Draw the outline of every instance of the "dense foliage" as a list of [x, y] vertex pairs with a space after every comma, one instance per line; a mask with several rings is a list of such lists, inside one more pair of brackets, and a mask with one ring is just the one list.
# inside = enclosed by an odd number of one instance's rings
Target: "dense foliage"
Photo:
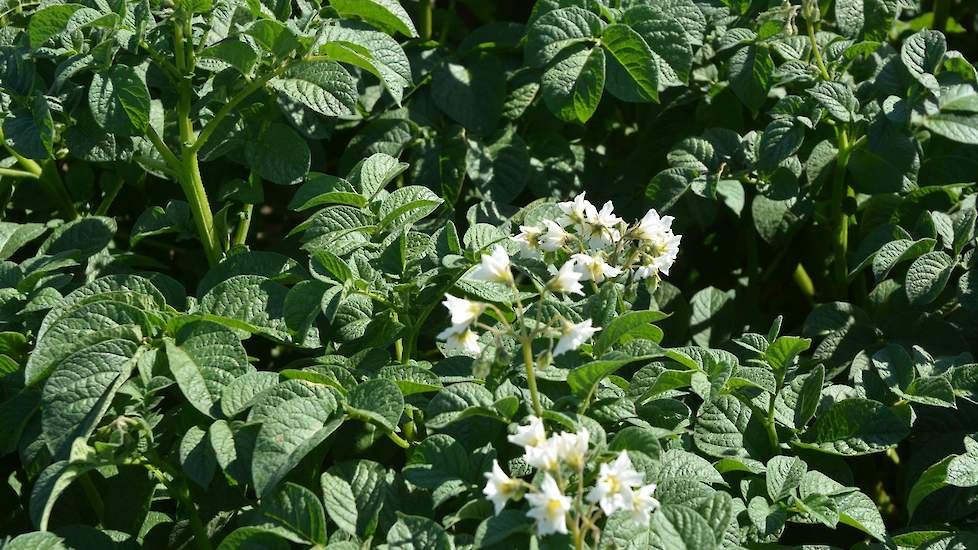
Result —
[[0, 538], [1, 548], [406, 548], [765, 548], [978, 549], [978, 262], [975, 252], [978, 110], [978, 7], [964, 0], [403, 0], [2, 0], [0, 14]]

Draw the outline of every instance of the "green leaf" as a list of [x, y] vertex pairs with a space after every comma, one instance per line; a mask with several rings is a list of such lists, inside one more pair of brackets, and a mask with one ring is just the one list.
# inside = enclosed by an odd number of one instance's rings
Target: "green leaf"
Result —
[[76, 479], [94, 468], [98, 465], [87, 461], [80, 461], [70, 462], [66, 460], [60, 460], [49, 465], [42, 471], [35, 481], [30, 495], [29, 510], [32, 523], [39, 529], [43, 531], [47, 530], [51, 512], [58, 498], [69, 486]]
[[370, 199], [374, 197], [392, 181], [408, 168], [408, 164], [400, 162], [396, 158], [384, 153], [375, 153], [360, 161], [350, 172], [347, 179], [360, 194]]
[[798, 488], [807, 469], [807, 465], [800, 457], [775, 456], [766, 464], [766, 481], [767, 493], [771, 500], [777, 502], [788, 498]]
[[944, 289], [954, 267], [954, 259], [941, 251], [934, 251], [923, 255], [916, 259], [907, 271], [905, 286], [906, 292], [909, 302], [913, 305], [925, 305], [933, 302]]
[[248, 142], [245, 149], [248, 163], [262, 179], [284, 185], [293, 185], [303, 180], [308, 172], [311, 161], [311, 153], [306, 141], [300, 135], [287, 125], [280, 123], [272, 123], [257, 139]]
[[864, 4], [863, 0], [837, 0], [834, 6], [835, 20], [842, 34], [848, 37], [858, 37], [863, 28], [865, 21]]
[[548, 64], [564, 49], [572, 45], [591, 40], [600, 35], [604, 24], [598, 16], [591, 12], [579, 7], [567, 7], [550, 11], [536, 19], [528, 29], [524, 52], [529, 65], [539, 67]]
[[431, 97], [439, 109], [468, 130], [483, 136], [489, 136], [496, 130], [506, 96], [504, 67], [496, 57], [481, 57], [469, 61], [465, 64], [448, 62], [441, 65], [432, 72]]
[[243, 412], [252, 406], [257, 398], [266, 390], [273, 388], [277, 385], [279, 377], [277, 373], [265, 371], [253, 371], [245, 374], [237, 378], [227, 385], [222, 392], [220, 401], [221, 411], [225, 417], [231, 418]]
[[216, 455], [209, 437], [209, 433], [196, 425], [187, 430], [180, 442], [179, 451], [179, 460], [182, 468], [187, 477], [202, 488], [207, 489], [213, 477], [217, 464]]
[[238, 275], [225, 280], [209, 290], [200, 300], [200, 312], [204, 314], [206, 319], [221, 323], [232, 328], [265, 335], [282, 340], [288, 340], [288, 330], [283, 317], [284, 303], [288, 290], [282, 285], [259, 275]]
[[942, 61], [947, 48], [944, 36], [941, 32], [928, 29], [924, 29], [912, 35], [905, 40], [901, 48], [901, 59], [905, 68], [909, 71], [911, 75], [927, 88], [936, 88], [937, 84], [936, 80], [933, 76]]
[[298, 543], [325, 545], [327, 540], [326, 533], [326, 520], [323, 506], [319, 499], [312, 491], [294, 483], [284, 483], [281, 489], [268, 498], [263, 499], [259, 511], [262, 516], [277, 526], [285, 529], [296, 536]]
[[343, 404], [351, 417], [373, 423], [390, 432], [400, 431], [398, 426], [404, 407], [404, 398], [396, 384], [386, 379], [373, 379], [360, 384], [351, 390], [347, 396], [347, 402]]
[[668, 504], [652, 515], [652, 529], [658, 536], [664, 548], [679, 550], [711, 550], [717, 548], [716, 538], [710, 526], [704, 518], [694, 510], [686, 506], [675, 504]]
[[297, 465], [301, 459], [339, 427], [343, 419], [333, 418], [337, 406], [335, 398], [325, 387], [311, 384], [298, 380], [288, 380], [264, 392], [252, 409], [248, 418], [249, 422], [262, 422], [255, 444], [252, 465], [252, 476], [256, 492], [260, 495], [266, 495]]
[[291, 546], [288, 541], [282, 538], [280, 532], [258, 527], [252, 527], [241, 527], [235, 530], [225, 537], [217, 548], [217, 550], [289, 550]]
[[46, 99], [42, 96], [38, 96], [31, 104], [29, 109], [16, 106], [10, 110], [13, 116], [5, 117], [2, 125], [5, 143], [24, 157], [36, 160], [44, 160], [49, 158], [53, 151], [53, 142], [55, 134], [54, 122]]
[[271, 80], [268, 84], [274, 89], [314, 111], [327, 116], [341, 116], [355, 113], [358, 97], [355, 81], [341, 65], [332, 61], [304, 61], [290, 65], [282, 76]]
[[759, 147], [758, 167], [765, 170], [773, 170], [783, 161], [787, 159], [798, 151], [804, 142], [805, 130], [804, 126], [790, 118], [775, 118], [765, 129], [761, 136]]
[[27, 30], [29, 36], [31, 49], [36, 50], [45, 44], [52, 37], [66, 30], [67, 25], [73, 14], [79, 10], [84, 9], [85, 5], [67, 3], [61, 4], [49, 5], [37, 11], [30, 16]]
[[320, 476], [326, 510], [330, 517], [338, 527], [349, 534], [364, 537], [370, 536], [376, 526], [378, 515], [383, 505], [387, 486], [384, 467], [379, 463], [363, 460], [353, 462], [342, 462], [331, 467]]
[[582, 45], [565, 49], [557, 57], [554, 62], [544, 73], [541, 80], [541, 87], [544, 99], [549, 109], [561, 119], [570, 122], [587, 122], [597, 109], [604, 88], [605, 68], [605, 55], [603, 50], [597, 47], [589, 49]]
[[326, 26], [319, 40], [324, 43], [320, 46], [319, 53], [340, 62], [352, 64], [366, 70], [380, 79], [397, 104], [401, 103], [404, 89], [412, 84], [411, 68], [406, 55], [400, 45], [389, 35], [373, 30], [369, 26], [349, 21], [340, 21]]
[[593, 352], [594, 356], [601, 356], [611, 348], [624, 340], [631, 334], [640, 331], [649, 325], [668, 317], [664, 312], [647, 310], [645, 311], [630, 311], [616, 317], [600, 332], [594, 345]]
[[818, 365], [812, 372], [806, 375], [799, 391], [796, 403], [794, 409], [794, 427], [799, 429], [803, 428], [814, 415], [821, 399], [822, 386], [824, 382], [825, 369], [823, 365]]
[[937, 243], [936, 239], [925, 238], [915, 241], [908, 239], [898, 239], [887, 243], [880, 248], [873, 258], [872, 263], [873, 274], [878, 282], [885, 279], [893, 268], [903, 262], [916, 259], [922, 255], [931, 251]]
[[708, 455], [718, 457], [729, 457], [744, 456], [748, 453], [744, 445], [744, 435], [752, 414], [751, 409], [743, 404], [740, 400], [730, 395], [723, 395], [718, 398], [705, 403], [698, 412], [693, 433], [693, 440], [699, 450]]
[[451, 550], [455, 548], [454, 541], [440, 525], [429, 519], [421, 516], [400, 515], [397, 521], [387, 533], [387, 539], [388, 547], [392, 550]]
[[46, 378], [57, 366], [60, 362], [73, 353], [85, 347], [102, 341], [123, 338], [136, 341], [145, 333], [149, 332], [150, 321], [145, 312], [128, 304], [112, 301], [101, 301], [81, 305], [67, 313], [56, 321], [39, 341], [29, 358], [25, 370], [25, 381], [27, 385], [34, 385]]
[[852, 122], [856, 120], [859, 112], [859, 102], [850, 88], [843, 83], [831, 81], [824, 81], [817, 84], [807, 91], [833, 118], [843, 122]]
[[42, 429], [47, 446], [55, 457], [65, 457], [76, 437], [87, 438], [99, 423], [103, 414], [107, 411], [116, 392], [127, 379], [134, 365], [137, 344], [129, 340], [114, 339], [104, 341], [82, 349], [68, 356], [60, 362], [45, 384], [42, 394]]
[[410, 17], [397, 0], [330, 0], [329, 4], [342, 16], [349, 17], [357, 17], [388, 32], [397, 32], [409, 38], [414, 38], [418, 36], [416, 29]]
[[660, 73], [657, 60], [646, 42], [635, 30], [625, 25], [615, 24], [607, 27], [601, 35], [601, 44], [608, 52], [621, 66], [640, 91], [649, 99], [657, 102]]
[[[688, 83], [693, 61], [693, 42], [700, 44], [703, 31], [706, 23], [700, 10], [692, 2], [672, 1], [631, 7], [623, 13], [620, 22], [627, 25], [637, 32], [651, 48], [660, 72], [660, 83], [667, 86], [678, 86]], [[694, 34], [693, 29], [699, 27], [700, 33]]]
[[314, 172], [310, 172], [306, 177], [306, 181], [297, 189], [289, 204], [290, 209], [300, 211], [319, 206], [334, 204], [341, 204], [361, 208], [367, 204], [367, 199], [358, 193], [349, 182], [341, 178]]
[[583, 396], [590, 394], [601, 380], [624, 366], [635, 362], [648, 360], [662, 355], [641, 355], [643, 356], [624, 357], [613, 359], [605, 359], [589, 362], [570, 371], [567, 376], [567, 382], [574, 393]]
[[140, 135], [146, 132], [150, 122], [151, 97], [145, 81], [145, 75], [133, 67], [115, 63], [107, 72], [95, 72], [88, 96], [89, 106], [97, 124], [108, 132], [127, 136]]
[[964, 115], [952, 113], [937, 113], [922, 118], [921, 121], [923, 126], [935, 133], [953, 141], [970, 145], [978, 145], [978, 115]]
[[233, 68], [244, 76], [251, 77], [260, 57], [260, 52], [255, 50], [253, 46], [237, 37], [232, 37], [221, 41], [202, 50], [198, 57], [198, 66], [215, 72], [219, 72], [229, 67]]
[[249, 364], [245, 350], [233, 331], [219, 324], [207, 321], [196, 321], [183, 326], [178, 333], [175, 340], [166, 340], [165, 347], [170, 371], [185, 397], [199, 411], [211, 417], [219, 416], [221, 410], [220, 399], [222, 394], [233, 380], [255, 370]]
[[422, 219], [436, 210], [444, 201], [426, 187], [410, 185], [397, 189], [384, 198], [380, 206], [378, 213], [381, 219], [379, 226], [382, 230], [390, 227], [399, 228]]
[[43, 224], [35, 223], [26, 223], [22, 224], [9, 222], [0, 222], [0, 260], [7, 260], [18, 250], [26, 244], [42, 235], [47, 230]]
[[816, 449], [831, 454], [851, 456], [881, 452], [899, 443], [908, 434], [909, 429], [904, 420], [890, 409], [881, 403], [865, 399], [846, 399], [836, 403], [818, 417], [813, 427], [805, 434], [811, 437], [811, 443], [799, 443], [800, 446]]
[[774, 71], [774, 64], [767, 47], [751, 45], [735, 52], [730, 61], [730, 84], [737, 97], [752, 111], [756, 113], [764, 103], [771, 85]]
[[765, 358], [775, 373], [779, 380], [783, 380], [786, 372], [798, 355], [810, 348], [811, 343], [811, 339], [786, 336], [780, 336], [765, 350]]

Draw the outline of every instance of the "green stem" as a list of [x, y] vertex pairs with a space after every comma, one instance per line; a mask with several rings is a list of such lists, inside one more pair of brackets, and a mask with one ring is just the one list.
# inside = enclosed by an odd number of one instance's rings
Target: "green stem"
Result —
[[419, 22], [418, 29], [419, 35], [422, 40], [427, 40], [431, 39], [432, 33], [432, 24], [433, 0], [420, 0], [418, 4], [419, 8]]
[[188, 200], [201, 243], [204, 248], [209, 265], [213, 266], [219, 262], [222, 255], [222, 248], [215, 233], [213, 217], [200, 173], [197, 153], [187, 148], [184, 151], [184, 163], [182, 176], [180, 182], [185, 195]]
[[201, 519], [197, 508], [190, 497], [189, 487], [180, 472], [161, 460], [155, 451], [150, 451], [147, 455], [147, 460], [141, 464], [156, 478], [158, 482], [165, 486], [170, 494], [187, 512], [191, 529], [194, 535], [194, 540], [199, 550], [212, 550], [212, 546], [205, 526]]
[[0, 141], [4, 147], [17, 161], [26, 172], [35, 176], [43, 190], [59, 211], [62, 217], [69, 221], [79, 218], [71, 197], [64, 185], [57, 171], [57, 165], [53, 159], [49, 159], [40, 164], [21, 155], [6, 143], [2, 130], [0, 130]]
[[814, 24], [810, 21], [806, 21], [807, 25], [807, 32], [813, 55], [822, 77], [825, 80], [831, 80], [831, 77], [828, 72], [820, 52], [816, 39]]
[[242, 208], [242, 218], [236, 227], [235, 233], [232, 242], [232, 246], [241, 245], [245, 245], [250, 228], [253, 212], [253, 204], [244, 204]]
[[798, 263], [793, 274], [793, 278], [796, 284], [809, 303], [813, 303], [814, 301], [815, 291], [813, 283], [810, 277], [802, 264]]
[[932, 29], [942, 32], [945, 32], [949, 18], [950, 4], [950, 0], [934, 0]]
[[37, 179], [40, 177], [32, 172], [8, 168], [4, 168], [0, 167], [0, 177], [22, 178], [33, 179]]
[[838, 150], [834, 172], [832, 192], [830, 205], [831, 211], [830, 217], [832, 226], [833, 264], [833, 276], [839, 299], [845, 300], [847, 294], [848, 280], [848, 269], [846, 260], [848, 237], [848, 215], [844, 212], [843, 204], [848, 194], [848, 187], [846, 181], [847, 165], [851, 151], [848, 135], [846, 128], [841, 128], [838, 134]]
[[781, 453], [779, 438], [776, 430], [775, 419], [775, 413], [776, 393], [770, 396], [770, 401], [768, 413], [764, 421], [765, 428], [770, 446], [772, 451], [772, 455], [777, 455]]
[[522, 345], [523, 355], [528, 383], [534, 412], [537, 417], [542, 417], [543, 413], [539, 398], [534, 371], [534, 359], [532, 351], [532, 341], [528, 338], [523, 338]]
[[402, 438], [396, 434], [392, 432], [387, 432], [386, 434], [388, 438], [400, 447], [406, 449], [410, 448], [410, 443]]
[[94, 484], [88, 474], [85, 474], [80, 477], [79, 481], [87, 500], [92, 507], [99, 525], [104, 525], [104, 503]]
[[97, 216], [104, 216], [108, 211], [124, 184], [124, 178], [116, 173], [113, 185], [107, 190], [101, 202], [94, 213]]

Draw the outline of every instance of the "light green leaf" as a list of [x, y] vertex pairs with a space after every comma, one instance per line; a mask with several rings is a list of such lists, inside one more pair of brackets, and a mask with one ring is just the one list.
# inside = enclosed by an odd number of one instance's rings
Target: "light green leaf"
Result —
[[351, 417], [373, 423], [390, 432], [396, 432], [400, 430], [398, 426], [404, 407], [404, 398], [396, 384], [386, 379], [373, 379], [358, 385], [350, 391], [344, 404], [347, 412]]
[[831, 81], [824, 81], [817, 84], [807, 91], [833, 118], [843, 122], [851, 122], [855, 120], [859, 111], [859, 102], [849, 87], [842, 83]]
[[220, 401], [221, 395], [233, 380], [255, 369], [249, 365], [245, 350], [233, 331], [219, 324], [206, 321], [196, 321], [183, 326], [178, 333], [175, 340], [167, 340], [165, 345], [169, 368], [182, 392], [191, 404], [201, 412], [212, 417], [218, 416], [221, 410]]
[[145, 75], [133, 67], [115, 63], [107, 72], [95, 72], [89, 92], [89, 106], [96, 122], [108, 132], [125, 136], [139, 135], [145, 132], [150, 122], [151, 97], [145, 81]]
[[138, 347], [132, 340], [111, 339], [83, 348], [60, 361], [45, 384], [42, 393], [42, 430], [48, 447], [54, 457], [65, 457], [76, 437], [87, 438], [99, 423], [103, 414], [107, 411], [117, 390], [127, 379], [135, 363], [134, 356]]
[[524, 51], [528, 64], [538, 67], [545, 65], [553, 60], [564, 49], [572, 45], [590, 40], [600, 35], [604, 24], [598, 16], [591, 12], [579, 7], [567, 7], [550, 11], [536, 19], [527, 30], [527, 38]]
[[291, 65], [282, 76], [271, 80], [268, 85], [290, 98], [301, 103], [310, 109], [326, 116], [340, 116], [355, 113], [358, 99], [358, 94], [355, 81], [341, 65], [332, 61], [304, 61]]
[[954, 267], [954, 259], [941, 251], [934, 251], [923, 255], [916, 259], [907, 271], [905, 286], [907, 297], [912, 305], [925, 305], [933, 302], [944, 289]]
[[751, 409], [731, 395], [723, 395], [703, 405], [698, 412], [693, 434], [693, 439], [698, 449], [708, 455], [720, 458], [729, 457], [746, 456], [747, 452], [744, 446], [744, 433], [752, 415]]
[[661, 509], [652, 515], [652, 529], [658, 536], [664, 548], [672, 550], [711, 550], [717, 548], [717, 542], [712, 529], [705, 519], [693, 509], [686, 506], [675, 504], [663, 505]]
[[252, 463], [252, 476], [256, 492], [260, 495], [265, 495], [298, 464], [300, 460], [341, 425], [342, 419], [333, 417], [337, 407], [336, 400], [327, 388], [298, 380], [288, 380], [264, 392], [252, 408], [248, 418], [249, 422], [258, 422], [262, 424], [256, 440]]
[[401, 515], [387, 534], [388, 547], [392, 550], [454, 550], [455, 546], [453, 540], [440, 525], [429, 519], [419, 516]]
[[409, 38], [414, 38], [418, 36], [416, 29], [410, 17], [397, 0], [330, 0], [329, 4], [341, 15], [347, 17], [351, 16], [360, 18], [371, 24], [389, 32], [398, 32]]
[[970, 145], [978, 145], [978, 115], [965, 115], [953, 113], [937, 113], [922, 118], [921, 121], [924, 127], [950, 140]]
[[798, 445], [819, 450], [830, 454], [845, 455], [859, 455], [885, 451], [899, 443], [908, 434], [909, 429], [904, 420], [890, 409], [881, 403], [865, 399], [846, 399], [836, 403], [822, 414], [818, 416], [814, 425], [808, 432], [813, 440], [809, 443], [799, 443]]
[[323, 506], [319, 499], [312, 491], [294, 483], [285, 483], [281, 489], [268, 498], [263, 499], [258, 512], [277, 526], [287, 530], [298, 538], [299, 543], [325, 545], [327, 540], [326, 533], [326, 520]]
[[766, 464], [766, 481], [767, 493], [771, 500], [777, 502], [788, 498], [801, 483], [804, 475], [807, 470], [807, 465], [800, 457], [775, 456]]
[[574, 393], [583, 396], [589, 395], [601, 380], [624, 366], [635, 362], [648, 360], [662, 355], [646, 355], [629, 357], [616, 353], [620, 358], [604, 359], [589, 362], [571, 370], [567, 377], [567, 382]]
[[42, 46], [52, 37], [66, 30], [67, 25], [73, 14], [77, 11], [85, 8], [85, 5], [67, 3], [49, 5], [37, 11], [30, 16], [28, 26], [28, 33], [32, 50], [37, 50]]
[[774, 71], [774, 64], [767, 47], [751, 45], [736, 51], [730, 61], [730, 84], [735, 94], [752, 111], [757, 112], [765, 101], [772, 82], [772, 78]]
[[319, 49], [320, 53], [340, 62], [352, 64], [364, 69], [378, 77], [396, 102], [400, 104], [404, 89], [412, 84], [412, 77], [408, 58], [399, 44], [389, 35], [374, 30], [366, 25], [348, 21], [341, 21], [326, 26], [319, 40], [322, 44]]
[[607, 27], [602, 34], [601, 43], [608, 52], [620, 65], [636, 86], [649, 99], [657, 102], [660, 73], [658, 62], [645, 40], [634, 30], [626, 25], [616, 24]]
[[541, 87], [544, 99], [549, 109], [562, 120], [583, 123], [590, 119], [598, 107], [604, 87], [605, 69], [605, 55], [603, 50], [597, 47], [589, 49], [584, 45], [568, 48], [560, 53], [553, 64], [544, 73], [541, 80]]
[[321, 481], [326, 511], [339, 528], [350, 534], [363, 537], [370, 536], [376, 526], [378, 515], [383, 504], [387, 487], [384, 467], [379, 463], [363, 460], [353, 462], [344, 462], [334, 465], [321, 475]]
[[382, 202], [378, 213], [381, 219], [379, 227], [383, 229], [388, 227], [399, 228], [422, 219], [436, 210], [444, 201], [434, 193], [426, 187], [410, 185], [398, 189], [389, 194]]

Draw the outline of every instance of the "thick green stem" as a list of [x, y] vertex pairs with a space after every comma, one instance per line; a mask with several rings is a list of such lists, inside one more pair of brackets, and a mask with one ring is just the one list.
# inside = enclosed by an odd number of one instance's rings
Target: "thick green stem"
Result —
[[104, 216], [108, 211], [118, 194], [124, 184], [124, 180], [121, 175], [115, 174], [113, 184], [106, 192], [101, 202], [94, 213], [97, 216]]
[[[34, 160], [24, 157], [6, 143], [2, 130], [0, 130], [0, 141], [4, 147], [17, 161], [26, 172], [38, 179], [41, 188], [59, 211], [62, 217], [69, 221], [79, 218], [71, 197], [64, 185], [57, 171], [57, 164], [53, 159], [49, 159], [40, 164]], [[15, 170], [12, 172], [21, 173]], [[6, 174], [10, 176], [15, 174]]]
[[188, 149], [184, 150], [183, 167], [183, 172], [180, 179], [181, 186], [190, 206], [199, 237], [209, 263], [212, 266], [218, 263], [222, 256], [222, 248], [215, 233], [213, 217], [204, 185], [200, 174], [197, 153]]
[[8, 168], [4, 168], [0, 167], [0, 177], [20, 178], [33, 179], [38, 179], [39, 175], [27, 171]]
[[933, 19], [932, 29], [942, 32], [945, 32], [949, 18], [950, 6], [950, 0], [934, 0]]
[[772, 455], [777, 455], [781, 453], [779, 438], [776, 430], [775, 417], [775, 394], [770, 395], [770, 403], [767, 416], [764, 420], [765, 428], [770, 446], [772, 451]]
[[833, 258], [833, 277], [837, 291], [837, 297], [842, 300], [846, 299], [848, 284], [848, 270], [846, 257], [848, 240], [848, 214], [844, 211], [843, 204], [848, 194], [848, 187], [846, 181], [846, 175], [848, 162], [851, 151], [847, 130], [843, 128], [838, 131], [838, 150], [834, 172], [830, 207], [831, 211]]
[[813, 282], [802, 264], [798, 263], [792, 277], [799, 289], [806, 298], [808, 302], [812, 303], [814, 301], [815, 291]]
[[252, 218], [254, 205], [250, 204], [246, 204], [242, 206], [241, 216], [241, 220], [238, 222], [232, 242], [232, 246], [246, 244]]
[[176, 497], [180, 503], [188, 512], [190, 526], [194, 535], [195, 542], [200, 550], [211, 550], [212, 548], [206, 528], [201, 519], [197, 509], [190, 497], [189, 488], [185, 480], [181, 480], [173, 489]]
[[807, 32], [813, 55], [820, 72], [823, 79], [827, 80], [831, 80], [831, 76], [829, 74], [825, 65], [818, 46], [815, 33], [815, 28], [812, 21], [807, 21]]
[[528, 338], [524, 338], [522, 342], [522, 347], [527, 379], [531, 397], [534, 413], [537, 417], [541, 417], [543, 413], [539, 398], [534, 371], [534, 359], [532, 351], [532, 341]]
[[420, 38], [424, 40], [428, 40], [431, 39], [432, 33], [432, 22], [433, 0], [420, 0], [418, 4], [419, 15], [418, 30]]

